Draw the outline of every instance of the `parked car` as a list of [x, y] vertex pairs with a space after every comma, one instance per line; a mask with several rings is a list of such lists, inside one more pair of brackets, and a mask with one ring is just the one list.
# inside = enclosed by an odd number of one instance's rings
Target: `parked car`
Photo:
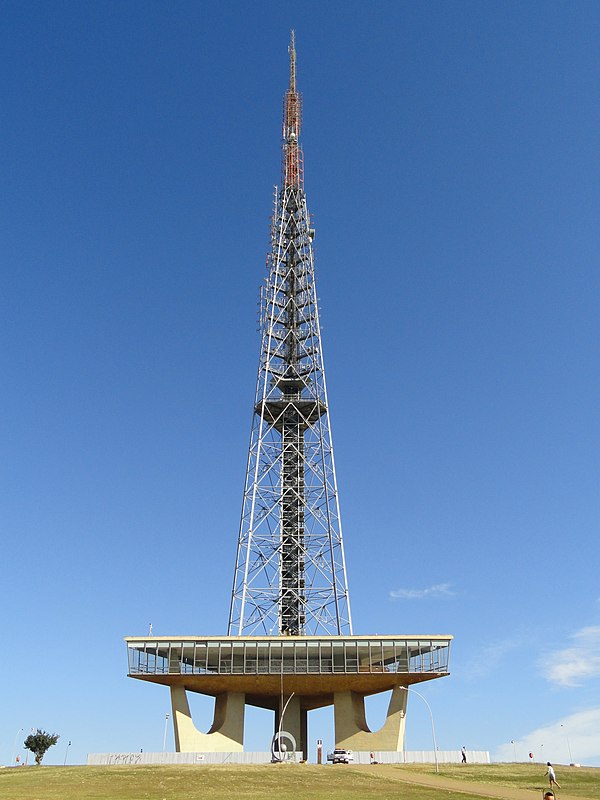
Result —
[[341, 749], [335, 749], [334, 751], [327, 754], [327, 760], [334, 764], [339, 763], [343, 763], [347, 764], [353, 762], [354, 760], [353, 752], [351, 750]]

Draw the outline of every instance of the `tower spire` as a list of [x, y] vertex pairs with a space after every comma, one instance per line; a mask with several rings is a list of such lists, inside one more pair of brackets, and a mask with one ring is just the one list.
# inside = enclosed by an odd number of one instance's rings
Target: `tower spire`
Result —
[[314, 270], [313, 236], [302, 178], [302, 153], [298, 140], [300, 129], [300, 96], [296, 88], [296, 61], [295, 38], [293, 31], [289, 47], [290, 81], [284, 99], [283, 134], [283, 178], [281, 188], [276, 191], [271, 231], [271, 250], [267, 259], [268, 275], [261, 297], [261, 349], [229, 622], [229, 635], [287, 635], [352, 634], [352, 629], [327, 396]]
[[292, 29], [290, 43], [288, 49], [290, 62], [289, 69], [289, 86], [284, 98], [283, 123], [283, 184], [300, 187], [303, 185], [303, 161], [302, 152], [299, 141], [301, 122], [301, 97], [296, 88], [296, 62], [295, 33]]
[[290, 59], [290, 70], [289, 91], [296, 92], [296, 61], [295, 38], [295, 32], [292, 28], [290, 38], [290, 44], [288, 47], [288, 51]]

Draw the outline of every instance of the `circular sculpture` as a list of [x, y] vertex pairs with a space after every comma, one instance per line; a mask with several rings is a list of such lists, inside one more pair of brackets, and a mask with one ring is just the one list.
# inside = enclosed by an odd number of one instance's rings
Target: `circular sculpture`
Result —
[[[279, 731], [273, 736], [271, 746], [272, 762], [282, 762], [285, 758], [285, 752], [296, 752], [296, 741], [293, 735], [286, 731]], [[288, 741], [291, 746], [289, 746], [285, 743], [284, 739]]]

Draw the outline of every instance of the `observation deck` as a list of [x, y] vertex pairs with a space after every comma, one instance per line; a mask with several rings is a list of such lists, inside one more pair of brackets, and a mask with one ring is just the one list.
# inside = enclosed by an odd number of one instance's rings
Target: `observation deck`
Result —
[[304, 708], [308, 710], [332, 704], [335, 693], [347, 691], [368, 695], [448, 675], [450, 635], [387, 636], [306, 636], [262, 637], [240, 636], [210, 637], [126, 637], [130, 677], [170, 686], [177, 686], [206, 695], [217, 696], [225, 692], [245, 693], [247, 703], [264, 708], [277, 708], [282, 690], [302, 696]]

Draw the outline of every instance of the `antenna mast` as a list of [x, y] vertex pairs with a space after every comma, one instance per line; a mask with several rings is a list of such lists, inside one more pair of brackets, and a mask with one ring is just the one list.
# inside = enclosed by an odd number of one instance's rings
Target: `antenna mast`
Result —
[[313, 237], [303, 184], [303, 160], [299, 138], [301, 122], [301, 99], [296, 87], [296, 57], [294, 31], [289, 46], [289, 85], [283, 100], [283, 186], [277, 190], [271, 230], [271, 251], [267, 259], [268, 277], [262, 293], [260, 358], [229, 622], [229, 635], [253, 635], [352, 634], [352, 629], [327, 396], [314, 271]]
[[302, 153], [299, 142], [301, 123], [301, 97], [296, 88], [296, 63], [295, 34], [292, 29], [290, 43], [288, 50], [290, 62], [289, 71], [289, 87], [284, 98], [283, 127], [283, 185], [303, 187], [303, 164]]

